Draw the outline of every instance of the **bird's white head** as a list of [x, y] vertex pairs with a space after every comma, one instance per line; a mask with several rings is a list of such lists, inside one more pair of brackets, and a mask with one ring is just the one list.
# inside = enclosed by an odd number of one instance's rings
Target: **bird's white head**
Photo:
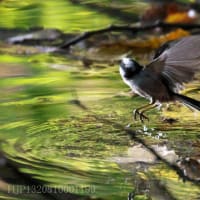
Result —
[[130, 58], [129, 58], [126, 57], [122, 58], [120, 66], [120, 73], [123, 78], [130, 78], [142, 69], [142, 68], [137, 62]]
[[123, 63], [125, 68], [131, 68], [134, 64], [134, 62], [129, 58], [125, 57], [123, 58], [122, 59], [122, 63]]

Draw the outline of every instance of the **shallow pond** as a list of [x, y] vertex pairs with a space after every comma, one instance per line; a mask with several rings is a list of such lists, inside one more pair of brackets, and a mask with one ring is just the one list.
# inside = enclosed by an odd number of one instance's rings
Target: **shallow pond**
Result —
[[[106, 65], [106, 61], [93, 63], [89, 68], [85, 67], [85, 63], [75, 57], [65, 54], [41, 52], [35, 47], [8, 45], [5, 41], [6, 35], [2, 33], [2, 40], [0, 46], [0, 86], [1, 90], [0, 105], [0, 136], [2, 157], [0, 161], [0, 199], [88, 199], [92, 198], [105, 199], [133, 199], [133, 195], [137, 199], [189, 199], [200, 199], [199, 185], [189, 181], [184, 182], [174, 170], [164, 162], [160, 161], [136, 139], [132, 138], [127, 130], [135, 131], [137, 137], [143, 141], [171, 163], [179, 159], [189, 157], [195, 158], [199, 156], [200, 138], [200, 115], [180, 105], [176, 106], [164, 107], [162, 111], [154, 110], [148, 113], [151, 119], [143, 124], [132, 119], [132, 110], [146, 102], [142, 98], [130, 95], [129, 90], [120, 79], [117, 62]], [[9, 31], [10, 36], [14, 36], [17, 28], [23, 33], [24, 29], [36, 27], [55, 28], [67, 33], [89, 30], [106, 26], [112, 23], [122, 23], [130, 17], [133, 11], [132, 19], [137, 19], [136, 15], [148, 4], [140, 1], [134, 1], [133, 6], [128, 6], [131, 1], [124, 1], [122, 18], [118, 18], [101, 11], [102, 7], [109, 7], [110, 1], [103, 1], [99, 4], [95, 1], [87, 1], [87, 3], [77, 4], [72, 1], [40, 1], [36, 0], [23, 2], [5, 0], [0, 3], [0, 26]], [[184, 93], [197, 99], [200, 98], [199, 82], [195, 81]], [[26, 173], [26, 177], [18, 177], [13, 171], [6, 168], [4, 161], [18, 168], [21, 175]], [[33, 187], [32, 183], [28, 186], [24, 186], [20, 179], [28, 179], [36, 179], [38, 186], [37, 190]], [[195, 169], [187, 171], [192, 179], [200, 177], [198, 167], [193, 166]], [[123, 6], [120, 1], [115, 1], [115, 11]], [[57, 188], [60, 192], [51, 192], [46, 193], [46, 189], [53, 190]]]

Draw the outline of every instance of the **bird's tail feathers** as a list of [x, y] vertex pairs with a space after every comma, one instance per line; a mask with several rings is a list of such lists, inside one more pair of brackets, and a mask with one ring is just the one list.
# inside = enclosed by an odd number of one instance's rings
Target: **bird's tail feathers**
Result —
[[189, 108], [193, 108], [200, 111], [200, 101], [198, 101], [189, 97], [179, 94], [174, 94], [174, 95], [176, 99], [177, 100], [181, 102], [185, 105], [191, 107]]

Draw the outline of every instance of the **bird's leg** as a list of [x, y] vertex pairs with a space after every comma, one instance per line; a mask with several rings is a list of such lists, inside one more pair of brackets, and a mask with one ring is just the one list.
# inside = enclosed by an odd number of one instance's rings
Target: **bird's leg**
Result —
[[[140, 119], [141, 122], [145, 121], [143, 120], [145, 119], [149, 120], [150, 119], [143, 114], [145, 111], [146, 111], [155, 107], [154, 102], [155, 104], [155, 100], [152, 98], [149, 104], [143, 106], [134, 110], [134, 119], [137, 120], [137, 115], [139, 115]], [[140, 111], [141, 110], [143, 111]]]
[[147, 109], [142, 110], [140, 113], [140, 120], [143, 124], [145, 118], [146, 119], [149, 121], [149, 119], [145, 114], [144, 116], [144, 112], [145, 112], [158, 106], [155, 104], [150, 104], [152, 105], [148, 105], [150, 106], [145, 108]]
[[141, 116], [140, 115], [140, 110], [141, 110], [150, 106], [150, 104], [147, 104], [143, 106], [138, 108], [133, 111], [134, 116], [134, 120], [137, 120], [137, 115]]

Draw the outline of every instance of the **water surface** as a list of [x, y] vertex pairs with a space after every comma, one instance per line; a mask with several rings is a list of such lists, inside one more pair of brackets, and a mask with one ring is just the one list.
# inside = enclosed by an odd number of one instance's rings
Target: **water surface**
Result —
[[[151, 118], [150, 122], [143, 125], [139, 122], [132, 119], [132, 110], [137, 107], [148, 102], [136, 96], [131, 97], [128, 89], [123, 83], [119, 75], [117, 62], [113, 64], [101, 63], [93, 63], [88, 69], [83, 62], [65, 54], [39, 52], [32, 47], [24, 46], [8, 46], [3, 40], [1, 44], [0, 67], [0, 86], [2, 93], [0, 100], [0, 130], [1, 152], [17, 165], [20, 171], [35, 179], [40, 183], [52, 188], [58, 188], [76, 195], [74, 198], [80, 199], [79, 195], [93, 198], [108, 199], [127, 199], [130, 192], [143, 199], [148, 199], [150, 195], [152, 199], [196, 199], [200, 197], [199, 186], [190, 182], [183, 182], [174, 170], [159, 161], [142, 146], [130, 138], [124, 127], [131, 123], [131, 129], [137, 132], [139, 138], [143, 139], [149, 146], [154, 145], [160, 152], [164, 152], [171, 160], [183, 157], [199, 157], [199, 127], [200, 117], [198, 113], [191, 112], [188, 108], [173, 105], [161, 111], [153, 110], [148, 113]], [[100, 28], [112, 23], [124, 23], [123, 18], [118, 18], [96, 10], [86, 4], [75, 5], [70, 1], [30, 1], [22, 2], [9, 0], [1, 2], [0, 26], [5, 29], [9, 28], [11, 33], [14, 29], [24, 29], [36, 27], [56, 28], [64, 32], [75, 33], [82, 31]], [[17, 199], [36, 199], [40, 198], [49, 199], [43, 194], [27, 194], [23, 192], [16, 193], [16, 187], [21, 185], [16, 177], [16, 185], [12, 180], [0, 181], [0, 195], [2, 199], [10, 198]], [[130, 14], [134, 9], [136, 14], [148, 4], [135, 0], [131, 6], [127, 0], [123, 11]], [[198, 80], [191, 85], [185, 93], [197, 99], [200, 97]], [[172, 118], [176, 120], [173, 124], [168, 123], [162, 118]], [[107, 6], [110, 1], [102, 1], [97, 7]], [[116, 9], [123, 5], [116, 1]], [[11, 176], [3, 172], [4, 176]]]

